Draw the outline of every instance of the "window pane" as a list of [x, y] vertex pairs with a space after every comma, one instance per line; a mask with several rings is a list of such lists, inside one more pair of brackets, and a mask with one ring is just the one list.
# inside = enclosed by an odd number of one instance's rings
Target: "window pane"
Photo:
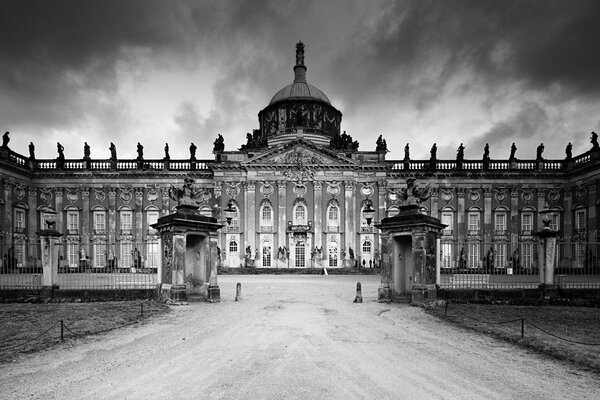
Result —
[[305, 265], [305, 247], [304, 243], [297, 243], [295, 249], [295, 257], [296, 255], [295, 262], [295, 266], [298, 267], [304, 267]]

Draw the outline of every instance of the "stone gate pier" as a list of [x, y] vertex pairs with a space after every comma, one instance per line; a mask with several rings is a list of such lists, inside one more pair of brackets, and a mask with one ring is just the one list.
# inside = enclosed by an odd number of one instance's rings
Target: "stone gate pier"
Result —
[[439, 219], [421, 213], [421, 202], [429, 197], [429, 188], [417, 188], [414, 184], [414, 179], [408, 178], [407, 187], [402, 190], [402, 199], [403, 203], [399, 208], [399, 213], [393, 217], [385, 218], [375, 226], [381, 230], [382, 246], [382, 281], [378, 293], [378, 301], [410, 301], [415, 304], [437, 299], [436, 276], [436, 268], [438, 263], [439, 245], [439, 239], [442, 229], [447, 225], [441, 224]]
[[161, 234], [163, 265], [160, 290], [161, 298], [176, 301], [202, 301], [207, 300], [213, 302], [220, 301], [220, 291], [217, 280], [217, 269], [219, 260], [218, 247], [218, 232], [224, 225], [217, 222], [215, 218], [199, 215], [199, 207], [194, 199], [193, 180], [186, 178], [183, 189], [171, 187], [170, 196], [178, 201], [175, 213], [159, 218], [157, 223], [152, 225]]

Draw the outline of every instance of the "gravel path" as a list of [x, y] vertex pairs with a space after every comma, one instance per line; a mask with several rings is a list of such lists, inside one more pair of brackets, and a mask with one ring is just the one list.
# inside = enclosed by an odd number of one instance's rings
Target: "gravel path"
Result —
[[[421, 309], [405, 305], [376, 303], [376, 294], [379, 280], [378, 276], [222, 276], [219, 281], [223, 300], [220, 304], [200, 303], [173, 307], [173, 312], [144, 324], [88, 338], [71, 347], [67, 345], [26, 357], [18, 363], [3, 365], [0, 371], [0, 399], [38, 398], [49, 399], [178, 399], [182, 398], [271, 399], [515, 399], [600, 399], [600, 384], [595, 375], [531, 353], [509, 344], [445, 324], [426, 314]], [[362, 282], [364, 303], [352, 304], [358, 279]], [[242, 301], [234, 302], [236, 281], [242, 283]]]

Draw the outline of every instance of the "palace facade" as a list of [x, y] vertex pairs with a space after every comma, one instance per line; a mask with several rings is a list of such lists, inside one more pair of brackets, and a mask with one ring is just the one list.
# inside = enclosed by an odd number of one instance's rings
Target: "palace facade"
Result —
[[[412, 160], [407, 153], [404, 160], [388, 160], [386, 141], [379, 137], [372, 150], [358, 150], [358, 143], [341, 130], [342, 114], [321, 90], [307, 82], [303, 44], [297, 43], [293, 82], [278, 91], [259, 113], [259, 128], [247, 135], [247, 143], [237, 151], [224, 151], [224, 139], [219, 135], [214, 145], [214, 159], [197, 160], [193, 144], [187, 160], [137, 158], [132, 160], [117, 159], [115, 150], [110, 159], [90, 159], [87, 153], [80, 159], [64, 159], [60, 150], [58, 159], [36, 159], [31, 149], [29, 157], [10, 150], [8, 133], [0, 150], [0, 246], [4, 265], [14, 259], [18, 269], [40, 258], [38, 247], [29, 245], [38, 241], [37, 233], [52, 220], [61, 236], [61, 268], [79, 267], [83, 258], [91, 269], [104, 270], [135, 266], [161, 269], [160, 238], [152, 226], [162, 216], [174, 212], [176, 201], [169, 196], [171, 186], [181, 187], [185, 178], [194, 178], [195, 197], [203, 215], [212, 216], [224, 224], [219, 237], [222, 266], [290, 267], [341, 266], [369, 267], [378, 265], [380, 248], [378, 230], [374, 224], [397, 213], [408, 178], [416, 178], [416, 185], [430, 187], [430, 197], [421, 203], [422, 212], [439, 218], [445, 227], [441, 242], [459, 244], [442, 248], [442, 267], [454, 267], [463, 260], [468, 268], [481, 268], [492, 242], [496, 268], [507, 266], [512, 253], [518, 249], [523, 268], [535, 268], [534, 233], [542, 228], [540, 210], [552, 209], [551, 227], [561, 231], [561, 240], [597, 241], [599, 195], [596, 186], [600, 175], [600, 150], [593, 134], [591, 150], [580, 155], [559, 160], [536, 159], [478, 160], [437, 160], [433, 149], [430, 160]], [[376, 211], [372, 224], [363, 213], [369, 203]], [[227, 224], [222, 210], [234, 208], [235, 216]]]

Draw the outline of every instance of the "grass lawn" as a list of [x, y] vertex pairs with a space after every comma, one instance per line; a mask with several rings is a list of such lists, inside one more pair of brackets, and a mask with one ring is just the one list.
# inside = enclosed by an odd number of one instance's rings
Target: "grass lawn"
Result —
[[61, 328], [60, 319], [64, 321], [64, 343], [67, 344], [84, 336], [118, 328], [130, 324], [141, 323], [148, 318], [168, 312], [168, 307], [160, 303], [139, 300], [139, 301], [100, 302], [88, 303], [59, 303], [37, 304], [20, 303], [0, 304], [0, 363], [10, 362], [17, 359], [21, 354], [30, 353], [61, 343]]
[[[600, 373], [600, 309], [587, 307], [555, 306], [526, 306], [450, 303], [446, 314], [446, 307], [442, 305], [428, 308], [428, 312], [453, 324], [507, 340], [550, 356], [563, 360], [567, 360]], [[524, 321], [522, 338], [522, 320]]]

